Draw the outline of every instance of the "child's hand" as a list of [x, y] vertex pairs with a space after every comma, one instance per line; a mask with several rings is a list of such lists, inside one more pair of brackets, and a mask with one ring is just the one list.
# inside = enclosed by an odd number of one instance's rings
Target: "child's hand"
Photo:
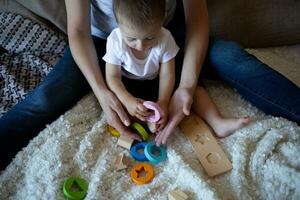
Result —
[[157, 101], [156, 103], [158, 104], [162, 111], [160, 120], [157, 122], [156, 123], [157, 132], [162, 130], [165, 126], [167, 122], [168, 116], [168, 102], [163, 102]]
[[137, 98], [133, 97], [129, 99], [124, 103], [124, 104], [126, 108], [130, 115], [137, 118], [142, 121], [146, 121], [148, 116], [150, 115], [149, 111], [148, 110], [143, 104], [144, 100]]

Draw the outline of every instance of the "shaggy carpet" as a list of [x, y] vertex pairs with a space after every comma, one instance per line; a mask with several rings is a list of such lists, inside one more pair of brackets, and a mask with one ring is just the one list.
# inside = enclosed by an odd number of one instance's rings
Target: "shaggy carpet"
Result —
[[[105, 129], [106, 121], [94, 96], [90, 94], [85, 97], [75, 106], [51, 124], [30, 142], [28, 146], [18, 153], [14, 160], [0, 176], [0, 199], [65, 199], [61, 189], [64, 180], [71, 176], [79, 176], [88, 181], [88, 191], [86, 199], [167, 199], [169, 191], [177, 187], [186, 193], [192, 199], [300, 199], [300, 127], [296, 124], [285, 119], [266, 115], [241, 98], [236, 92], [222, 82], [214, 81], [208, 81], [207, 87], [210, 94], [223, 114], [227, 116], [235, 117], [247, 115], [251, 117], [252, 122], [225, 139], [218, 140], [231, 161], [234, 168], [229, 172], [214, 178], [209, 178], [201, 166], [195, 155], [189, 142], [178, 128], [167, 145], [167, 161], [154, 166], [155, 176], [150, 184], [137, 186], [130, 180], [130, 169], [137, 161], [131, 160], [129, 168], [122, 171], [114, 171], [113, 159], [122, 152], [129, 156], [129, 151], [116, 145], [116, 138], [110, 136]], [[249, 51], [284, 74], [300, 87], [300, 46], [293, 46]]]

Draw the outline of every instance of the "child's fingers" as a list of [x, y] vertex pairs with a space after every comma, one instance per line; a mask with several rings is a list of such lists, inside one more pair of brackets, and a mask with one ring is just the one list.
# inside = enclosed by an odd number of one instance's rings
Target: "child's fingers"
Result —
[[154, 112], [150, 111], [146, 108], [144, 107], [146, 109], [142, 109], [143, 104], [140, 108], [139, 106], [138, 109], [137, 109], [139, 113], [145, 116], [146, 117], [148, 117], [154, 114]]
[[148, 119], [142, 115], [141, 116], [138, 112], [137, 114], [136, 112], [135, 117], [142, 121], [146, 121]]
[[139, 111], [146, 113], [148, 110], [142, 103], [139, 103], [137, 107]]
[[145, 117], [143, 118], [148, 118], [149, 114], [148, 112], [143, 112], [139, 110], [136, 110], [136, 113], [139, 114], [139, 115]]

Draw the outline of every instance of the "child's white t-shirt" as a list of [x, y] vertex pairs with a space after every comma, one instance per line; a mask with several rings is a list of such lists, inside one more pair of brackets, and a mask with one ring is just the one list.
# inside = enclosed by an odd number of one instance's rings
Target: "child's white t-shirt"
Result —
[[156, 45], [151, 48], [149, 54], [146, 58], [142, 60], [136, 58], [133, 54], [131, 50], [122, 39], [120, 29], [118, 28], [114, 29], [111, 33], [107, 39], [106, 53], [103, 58], [105, 62], [122, 67], [122, 76], [132, 79], [144, 80], [149, 79], [149, 80], [154, 79], [158, 75], [161, 63], [164, 63], [169, 61], [177, 55], [179, 48], [170, 32], [166, 29], [162, 27], [161, 31], [158, 36]]

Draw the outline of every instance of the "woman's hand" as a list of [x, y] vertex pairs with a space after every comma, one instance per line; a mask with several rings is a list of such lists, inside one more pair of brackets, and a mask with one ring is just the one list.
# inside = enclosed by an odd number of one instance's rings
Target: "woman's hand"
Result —
[[148, 116], [151, 114], [148, 110], [143, 104], [144, 100], [138, 98], [132, 97], [130, 98], [128, 98], [124, 104], [127, 110], [130, 115], [137, 118], [142, 121], [147, 121]]
[[190, 114], [190, 109], [193, 102], [193, 97], [191, 93], [188, 89], [184, 88], [178, 88], [175, 92], [171, 99], [169, 106], [169, 120], [165, 127], [164, 126], [163, 130], [159, 131], [155, 139], [157, 145], [164, 144], [165, 144], [168, 138], [174, 131], [178, 124], [182, 121], [184, 117]]
[[134, 139], [140, 140], [139, 136], [131, 131], [129, 130], [131, 129], [127, 128], [130, 124], [130, 121], [126, 113], [123, 108], [121, 103], [118, 99], [110, 90], [105, 90], [107, 91], [103, 91], [98, 99], [101, 106], [106, 116], [108, 123], [109, 124], [117, 130], [123, 135], [130, 137]]

